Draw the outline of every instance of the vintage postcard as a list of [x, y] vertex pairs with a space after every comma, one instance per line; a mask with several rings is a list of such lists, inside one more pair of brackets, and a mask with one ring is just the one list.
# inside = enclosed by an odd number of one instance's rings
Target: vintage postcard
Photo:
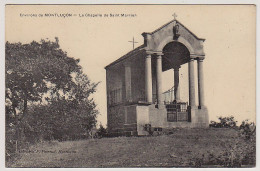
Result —
[[28, 5], [9, 4], [5, 6], [5, 167], [10, 168], [153, 168], [256, 168], [256, 5], [162, 5], [151, 4], [69, 5]]

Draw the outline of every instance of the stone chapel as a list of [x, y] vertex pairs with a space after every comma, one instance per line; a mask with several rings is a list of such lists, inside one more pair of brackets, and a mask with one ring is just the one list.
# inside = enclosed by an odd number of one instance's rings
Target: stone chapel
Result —
[[[141, 33], [144, 39], [144, 43], [105, 67], [106, 71], [107, 101], [107, 120], [108, 132], [113, 135], [148, 135], [147, 125], [154, 130], [159, 131], [170, 128], [183, 127], [195, 128], [202, 127], [208, 127], [209, 123], [208, 115], [208, 111], [204, 103], [204, 92], [203, 63], [205, 56], [203, 46], [205, 39], [199, 38], [177, 20], [175, 19], [152, 32], [147, 32]], [[162, 72], [173, 69], [174, 75], [174, 86], [172, 90], [174, 97], [171, 101], [166, 101], [163, 99], [162, 84]], [[188, 62], [188, 78], [189, 98], [188, 103], [180, 101], [179, 78], [179, 68]], [[198, 107], [195, 103], [195, 86], [198, 86]], [[194, 73], [194, 64], [198, 67], [197, 77]], [[195, 79], [198, 79], [198, 85], [195, 85]]]

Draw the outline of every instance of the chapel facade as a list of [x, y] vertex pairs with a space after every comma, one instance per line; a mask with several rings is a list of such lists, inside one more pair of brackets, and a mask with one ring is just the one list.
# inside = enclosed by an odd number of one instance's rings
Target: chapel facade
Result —
[[[194, 128], [201, 127], [208, 127], [209, 121], [207, 108], [204, 102], [204, 89], [203, 62], [205, 58], [205, 54], [203, 48], [203, 43], [205, 39], [199, 38], [178, 21], [174, 19], [151, 33], [145, 32], [141, 35], [144, 37], [144, 44], [136, 48], [105, 67], [106, 71], [107, 99], [107, 124], [109, 133], [115, 135], [127, 134], [134, 135], [148, 135], [147, 127], [158, 131], [169, 128], [184, 127]], [[162, 73], [168, 70], [173, 70], [174, 74], [174, 86], [172, 91], [174, 95], [173, 99], [169, 101], [163, 100], [162, 83]], [[180, 101], [179, 69], [182, 65], [188, 63], [188, 76], [189, 98], [188, 103]], [[195, 103], [195, 86], [198, 86], [198, 107]], [[197, 77], [194, 73], [194, 64], [198, 67]], [[198, 85], [195, 85], [195, 79], [198, 79]]]

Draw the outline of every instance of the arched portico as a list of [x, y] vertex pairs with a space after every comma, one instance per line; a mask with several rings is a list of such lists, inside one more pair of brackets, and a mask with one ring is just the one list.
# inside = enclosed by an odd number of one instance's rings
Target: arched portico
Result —
[[172, 42], [178, 42], [184, 45], [185, 45], [185, 47], [189, 50], [190, 54], [194, 54], [194, 50], [190, 43], [184, 38], [180, 36], [178, 39], [179, 40], [173, 40], [172, 36], [168, 36], [166, 37], [161, 41], [156, 49], [156, 51], [160, 51], [159, 52], [163, 51], [163, 48], [168, 44]]
[[[157, 102], [159, 105], [163, 103], [162, 94], [162, 83], [161, 79], [163, 70], [164, 71], [169, 69], [173, 69], [175, 78], [174, 77], [175, 96], [175, 100], [179, 100], [179, 86], [178, 82], [179, 78], [179, 69], [182, 64], [188, 63], [189, 89], [189, 105], [191, 108], [195, 108], [195, 84], [194, 65], [194, 61], [197, 60], [198, 70], [198, 85], [199, 109], [204, 105], [204, 97], [203, 62], [204, 56], [200, 56], [190, 53], [190, 48], [186, 47], [184, 44], [177, 41], [164, 41], [170, 43], [165, 44], [161, 51], [157, 52], [147, 51], [145, 66], [145, 88], [147, 102], [152, 102], [152, 71], [151, 67], [152, 67], [151, 63], [152, 55], [156, 60], [156, 81], [157, 79], [156, 86]], [[168, 54], [170, 49], [166, 49], [169, 51], [165, 51], [165, 49], [169, 44], [173, 44], [172, 46], [180, 44], [187, 50], [185, 51], [180, 50], [181, 53], [173, 49], [172, 54]], [[180, 49], [179, 47], [176, 48]]]
[[[179, 24], [177, 22], [173, 23], [172, 27], [168, 26], [163, 30], [158, 30], [152, 33], [144, 33], [143, 35], [145, 38], [146, 47], [146, 51], [147, 55], [145, 59], [145, 89], [147, 102], [152, 103], [152, 80], [152, 59], [156, 61], [156, 80], [156, 102], [159, 108], [164, 108], [162, 93], [162, 72], [173, 68], [174, 74], [174, 99], [176, 103], [180, 100], [180, 96], [179, 73], [179, 69], [183, 64], [188, 63], [189, 106], [188, 108], [190, 115], [196, 115], [194, 110], [203, 109], [205, 108], [204, 99], [204, 92], [203, 61], [205, 56], [202, 43], [205, 39], [200, 39], [195, 36], [190, 31], [186, 29], [181, 25], [179, 25], [179, 33], [183, 33], [177, 37], [173, 34], [178, 34], [167, 30], [172, 28]], [[195, 79], [194, 62], [197, 61], [198, 75], [197, 74], [198, 82], [198, 100], [199, 104], [200, 105], [196, 106], [195, 101]], [[198, 118], [192, 119], [194, 120], [199, 119]], [[195, 116], [191, 116], [191, 118]]]

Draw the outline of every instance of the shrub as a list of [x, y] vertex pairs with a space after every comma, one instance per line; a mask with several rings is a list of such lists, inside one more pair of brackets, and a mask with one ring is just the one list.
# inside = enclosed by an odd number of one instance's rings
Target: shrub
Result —
[[249, 122], [248, 120], [244, 120], [239, 127], [240, 132], [242, 136], [246, 136], [244, 137], [248, 140], [255, 134], [256, 128], [255, 123], [253, 122]]
[[97, 132], [97, 134], [99, 138], [106, 137], [107, 137], [107, 129], [102, 126], [104, 125], [100, 124], [100, 126]]
[[228, 116], [230, 117], [221, 117], [217, 118], [219, 119], [219, 122], [212, 121], [211, 120], [209, 125], [210, 127], [219, 128], [235, 128], [236, 126], [237, 120], [236, 122], [233, 116]]
[[149, 133], [149, 135], [153, 135], [153, 131], [154, 132], [151, 126], [151, 124], [145, 124], [143, 127], [145, 128], [143, 129]]
[[197, 167], [204, 165], [220, 165], [226, 167], [240, 167], [243, 165], [250, 165], [255, 166], [256, 158], [256, 132], [255, 134], [256, 127], [254, 123], [247, 120], [243, 121], [239, 127], [236, 126], [236, 122], [233, 117], [219, 117], [220, 122], [211, 121], [210, 127], [219, 128], [240, 128], [235, 130], [236, 134], [236, 138], [231, 144], [227, 143], [223, 145], [224, 150], [220, 151], [207, 151], [207, 153], [202, 157], [198, 157], [199, 155], [198, 154], [196, 158], [192, 158], [193, 166]]

